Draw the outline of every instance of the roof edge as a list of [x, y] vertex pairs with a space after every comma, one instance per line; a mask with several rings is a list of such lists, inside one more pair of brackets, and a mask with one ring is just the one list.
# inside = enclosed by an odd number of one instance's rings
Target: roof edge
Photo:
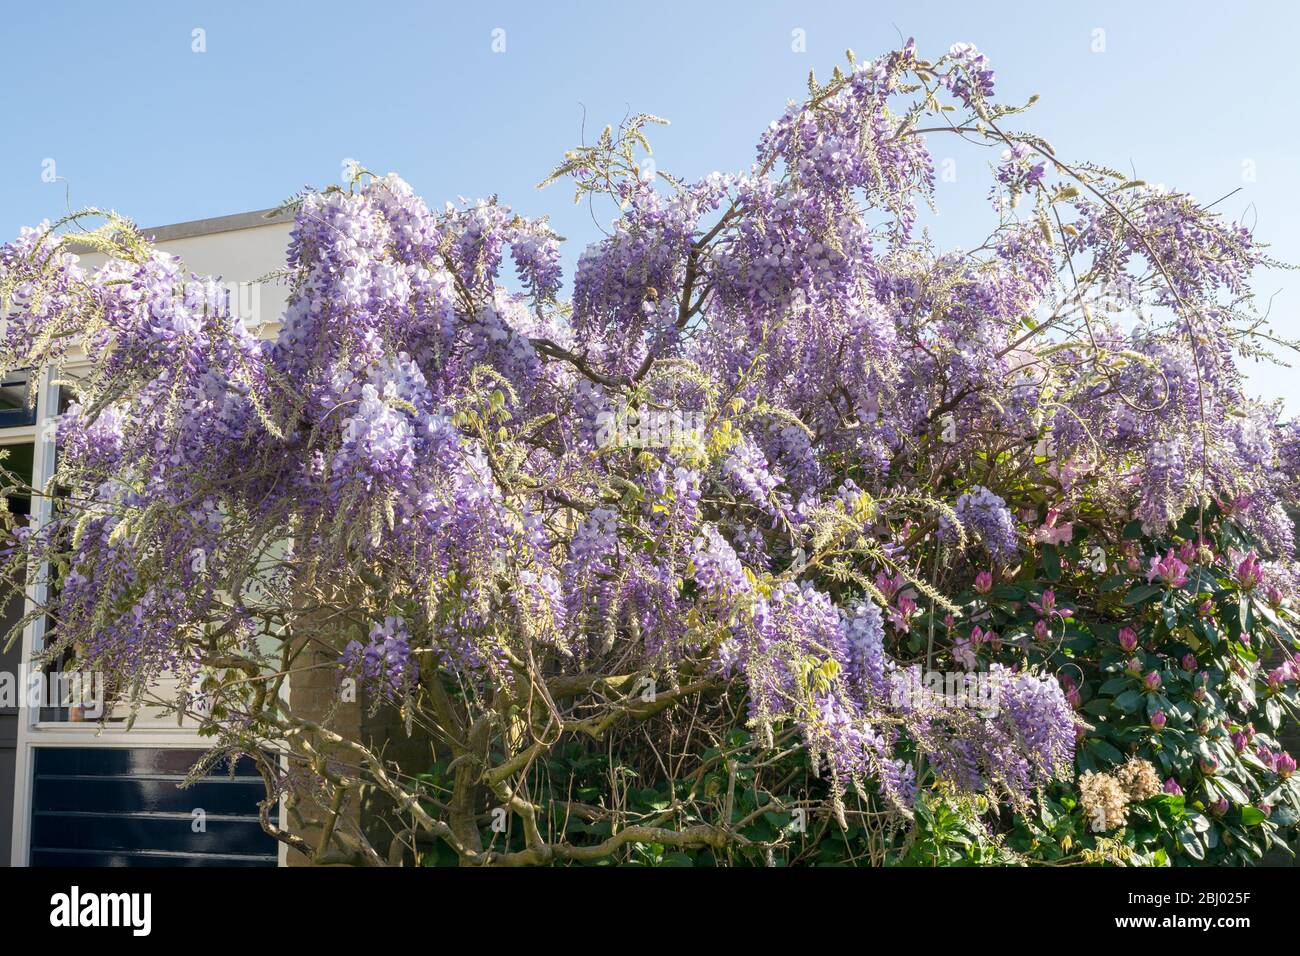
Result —
[[159, 226], [138, 229], [144, 237], [155, 242], [175, 240], [253, 228], [291, 221], [294, 217], [292, 212], [280, 209], [271, 208]]

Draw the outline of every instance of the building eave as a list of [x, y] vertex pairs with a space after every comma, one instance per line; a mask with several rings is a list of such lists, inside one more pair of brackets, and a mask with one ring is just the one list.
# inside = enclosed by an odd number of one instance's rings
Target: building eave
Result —
[[293, 212], [273, 208], [239, 213], [223, 216], [139, 229], [140, 233], [149, 240], [156, 242], [176, 240], [254, 228], [292, 221]]

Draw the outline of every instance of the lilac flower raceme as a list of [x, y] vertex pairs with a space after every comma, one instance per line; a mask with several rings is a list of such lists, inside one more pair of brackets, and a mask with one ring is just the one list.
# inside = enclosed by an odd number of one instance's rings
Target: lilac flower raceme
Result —
[[385, 695], [398, 694], [409, 687], [415, 665], [411, 655], [409, 633], [403, 620], [398, 617], [390, 616], [371, 626], [366, 643], [354, 640], [344, 649], [343, 660], [345, 670], [355, 673], [363, 680], [379, 685]]
[[[990, 554], [1000, 562], [1007, 562], [1013, 558], [1018, 548], [1018, 539], [1014, 520], [1003, 499], [988, 489], [977, 485], [959, 497], [955, 509], [958, 521], [987, 548]], [[945, 517], [941, 527], [951, 533]]]

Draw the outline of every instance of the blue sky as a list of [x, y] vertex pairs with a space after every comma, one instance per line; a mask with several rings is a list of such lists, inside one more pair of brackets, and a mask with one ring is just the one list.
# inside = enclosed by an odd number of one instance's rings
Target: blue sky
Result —
[[[937, 55], [958, 39], [975, 43], [990, 56], [1004, 100], [1042, 97], [1021, 126], [1044, 134], [1063, 157], [1096, 160], [1212, 200], [1241, 187], [1217, 208], [1252, 225], [1277, 258], [1300, 263], [1300, 126], [1292, 121], [1300, 78], [1300, 6], [1292, 3], [1057, 3], [707, 2], [609, 3], [346, 4], [342, 3], [30, 3], [8, 7], [0, 24], [0, 62], [4, 68], [3, 148], [0, 152], [0, 236], [73, 207], [108, 205], [148, 226], [272, 206], [303, 186], [334, 183], [349, 156], [378, 172], [397, 171], [431, 202], [496, 194], [527, 216], [547, 214], [575, 248], [599, 233], [563, 186], [538, 193], [533, 186], [580, 136], [585, 111], [588, 136], [632, 110], [654, 112], [673, 120], [655, 139], [657, 166], [687, 176], [748, 166], [758, 134], [805, 85], [809, 68], [825, 78], [848, 46], [868, 58], [914, 35], [923, 53]], [[985, 160], [932, 141], [935, 157], [957, 159], [957, 182], [940, 184], [935, 236], [949, 245], [976, 241], [987, 223]], [[1300, 338], [1300, 272], [1269, 272], [1256, 278], [1278, 332]], [[1252, 368], [1252, 387], [1263, 397], [1288, 397], [1291, 414], [1300, 412], [1300, 392], [1293, 370]], [[504, 30], [505, 52], [493, 53], [493, 30]], [[202, 30], [207, 52], [194, 53], [194, 30]], [[792, 49], [796, 29], [807, 39], [805, 53]], [[50, 159], [61, 181], [42, 181]]]

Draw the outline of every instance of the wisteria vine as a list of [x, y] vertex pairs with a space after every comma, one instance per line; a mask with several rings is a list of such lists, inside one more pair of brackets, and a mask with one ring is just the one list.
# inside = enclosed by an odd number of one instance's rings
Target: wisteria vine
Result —
[[[983, 668], [995, 708], [957, 708], [925, 678], [940, 662], [934, 622], [960, 612], [944, 595], [1015, 567], [1056, 523], [1081, 522], [1114, 541], [1134, 518], [1153, 534], [1209, 502], [1220, 502], [1264, 547], [1269, 584], [1295, 600], [1294, 538], [1283, 504], [1296, 499], [1300, 428], [1247, 396], [1233, 356], [1257, 349], [1248, 275], [1268, 259], [1251, 233], [1190, 198], [1094, 165], [1066, 163], [1041, 139], [1008, 126], [1026, 107], [996, 104], [994, 72], [969, 43], [926, 61], [912, 43], [870, 62], [850, 61], [769, 126], [749, 170], [688, 181], [647, 171], [649, 115], [635, 116], [567, 155], [548, 181], [570, 180], [580, 200], [617, 209], [610, 233], [583, 250], [566, 297], [558, 235], [494, 201], [429, 208], [401, 178], [358, 170], [349, 183], [296, 197], [286, 273], [291, 301], [269, 338], [246, 327], [212, 283], [151, 246], [122, 218], [77, 231], [88, 214], [27, 230], [0, 250], [1, 368], [58, 368], [78, 398], [58, 424], [59, 473], [42, 494], [58, 496], [52, 521], [6, 533], [7, 580], [45, 561], [55, 574], [47, 650], [108, 674], [116, 695], [136, 698], [165, 671], [179, 673], [225, 751], [291, 753], [295, 772], [264, 765], [270, 791], [298, 790], [328, 807], [358, 779], [387, 793], [417, 833], [443, 840], [466, 862], [550, 862], [598, 857], [636, 839], [715, 847], [743, 839], [726, 815], [691, 817], [696, 796], [589, 846], [553, 838], [529, 773], [555, 747], [739, 698], [751, 755], [804, 747], [838, 820], [859, 800], [905, 821], [920, 787], [982, 793], [1019, 805], [1071, 769], [1080, 722], [1056, 673], [1027, 664]], [[309, 644], [329, 647], [339, 673], [455, 757], [454, 782], [439, 794], [291, 708], [280, 688]], [[918, 229], [919, 208], [934, 201], [933, 140], [953, 134], [990, 149], [990, 235], [976, 251], [938, 251]], [[266, 823], [279, 838], [317, 858], [381, 859], [360, 829], [328, 825], [321, 845]], [[485, 848], [479, 823], [486, 800], [508, 808], [526, 832], [522, 850]], [[653, 442], [610, 440], [657, 415], [669, 416]], [[72, 242], [108, 256], [101, 268], [82, 266]], [[969, 644], [950, 655], [979, 670]]]

